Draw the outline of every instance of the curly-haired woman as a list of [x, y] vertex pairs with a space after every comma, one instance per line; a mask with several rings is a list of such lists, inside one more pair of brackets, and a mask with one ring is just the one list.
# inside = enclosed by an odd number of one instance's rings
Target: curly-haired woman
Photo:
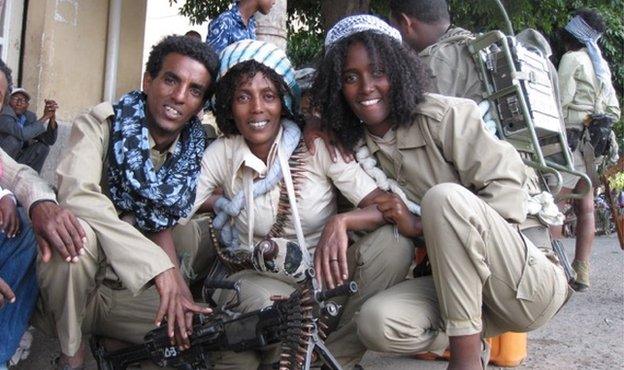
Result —
[[[194, 209], [198, 209], [210, 196], [214, 189], [222, 187], [225, 197], [214, 202], [217, 213], [213, 224], [220, 230], [221, 243], [225, 249], [248, 251], [265, 238], [281, 238], [297, 242], [312, 251], [316, 248], [317, 273], [326, 287], [333, 287], [349, 279], [355, 280], [361, 289], [346, 302], [337, 330], [329, 336], [326, 343], [339, 362], [347, 368], [352, 367], [363, 354], [366, 348], [358, 341], [353, 319], [363, 301], [374, 294], [395, 284], [405, 278], [414, 249], [408, 239], [396, 236], [391, 226], [378, 227], [386, 222], [373, 203], [374, 198], [383, 193], [356, 162], [332, 161], [324, 145], [317, 143], [315, 154], [310, 153], [301, 139], [297, 114], [298, 89], [290, 63], [283, 51], [272, 45], [258, 41], [244, 40], [231, 45], [221, 53], [221, 64], [215, 101], [217, 124], [225, 136], [216, 140], [204, 153]], [[293, 281], [274, 274], [243, 269], [230, 277], [241, 283], [241, 302], [239, 309], [246, 312], [271, 305], [271, 295], [288, 295], [294, 288]], [[256, 369], [260, 363], [276, 361], [272, 353], [245, 352], [241, 353], [224, 353], [217, 357], [217, 368]], [[336, 189], [360, 209], [336, 215]], [[347, 230], [375, 230], [348, 246]], [[227, 294], [221, 294], [218, 300], [227, 301]], [[292, 193], [288, 188], [292, 182]]]
[[[526, 179], [521, 159], [512, 146], [489, 135], [483, 127], [477, 107], [473, 101], [425, 93], [427, 81], [420, 62], [403, 44], [399, 33], [374, 16], [352, 16], [342, 20], [329, 31], [325, 43], [326, 51], [313, 88], [325, 128], [333, 130], [343, 145], [356, 150], [358, 159], [368, 149], [388, 178], [394, 179], [406, 197], [408, 205], [398, 196], [379, 206], [386, 219], [396, 224], [405, 237], [424, 237], [433, 276], [408, 280], [373, 297], [364, 304], [357, 319], [359, 337], [369, 349], [400, 353], [442, 351], [449, 343], [451, 355], [449, 368], [480, 369], [481, 337], [494, 335], [505, 331], [529, 331], [542, 325], [558, 311], [568, 296], [564, 272], [521, 233], [518, 224], [526, 219], [525, 197], [522, 186]], [[407, 210], [412, 202], [420, 203], [422, 218]]]

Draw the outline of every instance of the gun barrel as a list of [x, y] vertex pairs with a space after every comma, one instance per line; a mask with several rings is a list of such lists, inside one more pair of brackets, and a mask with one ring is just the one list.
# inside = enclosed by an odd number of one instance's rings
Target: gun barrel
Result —
[[323, 301], [339, 296], [345, 296], [353, 294], [357, 292], [358, 288], [356, 281], [350, 281], [350, 282], [329, 290], [319, 292], [317, 297], [318, 301]]

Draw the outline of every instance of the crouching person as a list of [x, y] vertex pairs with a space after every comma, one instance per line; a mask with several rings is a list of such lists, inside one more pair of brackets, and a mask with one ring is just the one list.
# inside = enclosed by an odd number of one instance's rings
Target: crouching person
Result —
[[[146, 67], [142, 92], [134, 91], [127, 94], [114, 106], [109, 103], [99, 104], [73, 122], [68, 151], [57, 168], [59, 179], [58, 201], [61, 205], [75, 214], [86, 234], [84, 246], [39, 259], [37, 270], [41, 293], [41, 303], [36, 325], [59, 338], [62, 352], [58, 366], [63, 369], [74, 369], [83, 367], [85, 352], [84, 336], [93, 334], [133, 343], [141, 342], [146, 332], [158, 326], [166, 316], [169, 335], [182, 347], [188, 346], [188, 329], [184, 314], [210, 311], [195, 304], [180, 270], [179, 256], [168, 231], [176, 225], [178, 219], [187, 215], [193, 203], [201, 157], [206, 145], [205, 134], [196, 116], [209, 95], [218, 60], [215, 54], [202, 42], [182, 36], [168, 36], [152, 48]], [[197, 245], [202, 234], [196, 229], [187, 229], [183, 233], [195, 232]]]
[[[295, 241], [312, 252], [316, 246], [316, 271], [329, 289], [350, 279], [357, 281], [360, 290], [346, 301], [337, 330], [328, 337], [326, 344], [343, 367], [351, 369], [365, 352], [365, 348], [358, 340], [353, 317], [365, 300], [374, 294], [403, 280], [413, 255], [413, 248], [407, 238], [395, 237], [391, 226], [380, 226], [385, 223], [372, 200], [381, 193], [374, 181], [355, 162], [347, 163], [339, 159], [333, 163], [326, 147], [318, 141], [315, 155], [309, 152], [302, 139], [296, 115], [299, 97], [292, 67], [284, 52], [275, 46], [264, 42], [245, 40], [232, 44], [223, 50], [216, 96], [216, 110], [217, 124], [225, 136], [218, 139], [207, 149], [204, 155], [195, 204], [195, 210], [208, 199], [215, 188], [222, 188], [225, 196], [215, 202], [217, 213], [214, 226], [224, 225], [221, 234], [224, 251], [234, 251], [249, 254], [255, 244], [266, 238], [276, 238]], [[296, 287], [295, 280], [288, 276], [246, 269], [230, 276], [241, 283], [241, 304], [235, 309], [247, 312], [270, 306], [272, 295], [289, 295]], [[216, 355], [216, 369], [257, 369], [260, 364], [270, 364], [280, 360], [271, 349], [266, 351], [226, 352]], [[360, 209], [344, 214], [336, 214], [336, 189]], [[372, 230], [348, 248], [347, 230]], [[230, 302], [231, 293], [217, 291], [217, 303]]]
[[395, 179], [410, 200], [421, 203], [422, 219], [407, 210], [405, 203], [395, 196], [388, 197], [380, 206], [385, 218], [394, 222], [405, 237], [424, 237], [433, 276], [405, 281], [368, 300], [364, 305], [357, 320], [360, 338], [370, 349], [400, 353], [442, 351], [450, 343], [450, 368], [481, 369], [482, 338], [508, 331], [526, 332], [544, 325], [562, 306], [568, 296], [568, 288], [562, 268], [522, 234], [518, 225], [526, 220], [524, 185], [526, 177], [520, 157], [512, 146], [489, 135], [483, 127], [478, 109], [472, 101], [425, 93], [426, 78], [419, 60], [402, 45], [400, 34], [377, 18], [370, 16], [353, 16], [340, 21], [328, 33], [326, 41], [327, 52], [319, 70], [314, 89], [326, 128], [334, 130], [345, 146], [353, 148], [360, 142], [370, 151], [388, 177]]

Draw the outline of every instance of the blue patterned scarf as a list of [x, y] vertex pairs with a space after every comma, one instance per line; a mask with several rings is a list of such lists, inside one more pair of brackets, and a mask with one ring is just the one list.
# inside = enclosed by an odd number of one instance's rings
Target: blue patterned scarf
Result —
[[201, 166], [201, 159], [206, 146], [206, 135], [197, 117], [193, 116], [181, 132], [172, 156], [156, 171], [150, 157], [148, 130], [145, 116], [146, 104], [146, 95], [136, 90], [124, 95], [114, 108], [115, 116], [112, 126], [109, 149], [108, 182], [111, 198], [117, 209], [135, 215], [137, 228], [143, 231], [155, 232], [174, 226], [179, 219], [188, 216], [194, 201], [197, 181]]

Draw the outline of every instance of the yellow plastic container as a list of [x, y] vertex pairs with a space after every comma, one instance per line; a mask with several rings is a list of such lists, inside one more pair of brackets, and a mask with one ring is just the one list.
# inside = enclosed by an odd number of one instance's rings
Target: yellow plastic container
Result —
[[495, 337], [487, 339], [489, 340], [491, 347], [491, 352], [490, 363], [502, 367], [515, 367], [521, 364], [523, 360], [527, 357], [527, 333], [519, 333], [507, 332]]
[[[523, 360], [527, 357], [527, 333], [519, 333], [507, 332], [495, 337], [487, 339], [491, 346], [490, 364], [502, 367], [515, 367], [521, 364]], [[447, 350], [441, 358], [433, 353], [427, 353], [415, 355], [416, 358], [423, 360], [449, 359], [449, 353]], [[416, 266], [426, 258], [426, 248], [417, 248], [414, 261]]]

